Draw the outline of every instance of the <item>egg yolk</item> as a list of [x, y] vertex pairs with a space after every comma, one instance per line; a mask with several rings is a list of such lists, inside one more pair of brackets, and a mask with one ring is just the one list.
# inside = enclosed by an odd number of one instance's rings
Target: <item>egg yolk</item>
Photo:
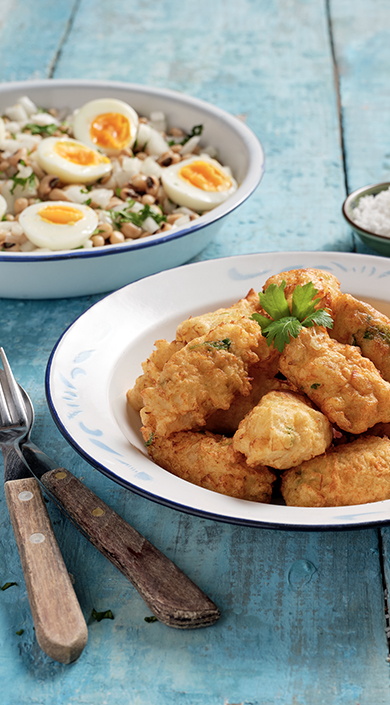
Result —
[[38, 215], [46, 222], [57, 225], [73, 225], [84, 217], [83, 213], [79, 210], [70, 206], [63, 205], [65, 206], [48, 206], [38, 212]]
[[82, 166], [93, 166], [105, 162], [109, 162], [108, 158], [83, 145], [66, 141], [57, 141], [54, 147], [54, 151], [61, 157], [72, 163]]
[[90, 129], [90, 136], [93, 143], [104, 149], [122, 149], [128, 145], [131, 139], [130, 123], [127, 117], [119, 113], [106, 113], [96, 116], [93, 120]]
[[194, 161], [189, 164], [182, 167], [178, 172], [181, 178], [196, 187], [204, 191], [227, 191], [231, 186], [231, 181], [229, 177], [214, 165], [211, 163], [203, 161]]

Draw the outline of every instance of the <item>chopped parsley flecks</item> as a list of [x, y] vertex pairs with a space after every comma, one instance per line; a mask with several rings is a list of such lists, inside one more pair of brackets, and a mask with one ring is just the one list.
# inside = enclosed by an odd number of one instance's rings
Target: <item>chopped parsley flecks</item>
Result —
[[114, 616], [111, 610], [110, 609], [100, 612], [99, 612], [94, 609], [92, 609], [91, 618], [98, 622], [99, 622], [104, 619], [109, 619], [113, 620]]
[[53, 123], [48, 125], [41, 125], [29, 123], [23, 127], [22, 132], [29, 131], [33, 136], [38, 134], [44, 136], [51, 136], [59, 129], [57, 125]]
[[7, 582], [2, 586], [0, 588], [3, 592], [4, 591], [8, 589], [13, 586], [18, 586], [18, 583], [14, 582]]
[[124, 223], [131, 223], [142, 228], [145, 220], [150, 217], [159, 225], [162, 223], [167, 221], [167, 217], [154, 211], [149, 204], [145, 204], [142, 210], [134, 213], [131, 209], [134, 205], [135, 201], [131, 199], [128, 200], [128, 205], [119, 211], [111, 209], [109, 212], [112, 219], [115, 225], [119, 230]]

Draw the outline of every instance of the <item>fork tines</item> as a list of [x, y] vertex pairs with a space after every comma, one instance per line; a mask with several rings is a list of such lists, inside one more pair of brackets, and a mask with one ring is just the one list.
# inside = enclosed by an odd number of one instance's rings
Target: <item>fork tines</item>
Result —
[[2, 423], [5, 424], [21, 422], [28, 424], [28, 418], [26, 413], [24, 401], [21, 394], [19, 386], [15, 379], [3, 348], [0, 347], [0, 356], [2, 361], [4, 374], [0, 378], [0, 414], [2, 418]]

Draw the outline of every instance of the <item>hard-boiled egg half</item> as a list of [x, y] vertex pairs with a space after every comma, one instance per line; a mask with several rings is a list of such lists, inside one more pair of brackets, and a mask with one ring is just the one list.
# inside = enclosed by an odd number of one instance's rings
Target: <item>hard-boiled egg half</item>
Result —
[[84, 245], [98, 226], [98, 217], [95, 211], [89, 206], [59, 201], [42, 202], [31, 205], [21, 212], [19, 222], [29, 240], [37, 247], [53, 250], [73, 249]]
[[163, 170], [161, 177], [164, 188], [169, 198], [176, 204], [190, 208], [196, 211], [208, 211], [223, 202], [237, 190], [237, 184], [228, 171], [223, 168], [219, 162], [209, 157], [201, 155], [189, 158], [172, 165]]
[[66, 138], [49, 137], [41, 141], [38, 146], [37, 152], [39, 164], [47, 173], [56, 175], [65, 183], [81, 183], [85, 184], [93, 182], [102, 177], [107, 175], [111, 172], [112, 166], [109, 158], [97, 151], [77, 140]]
[[99, 149], [109, 155], [113, 155], [133, 145], [137, 134], [138, 124], [138, 116], [134, 109], [120, 99], [95, 99], [87, 103], [79, 109], [74, 118], [73, 129], [75, 137], [86, 144]]

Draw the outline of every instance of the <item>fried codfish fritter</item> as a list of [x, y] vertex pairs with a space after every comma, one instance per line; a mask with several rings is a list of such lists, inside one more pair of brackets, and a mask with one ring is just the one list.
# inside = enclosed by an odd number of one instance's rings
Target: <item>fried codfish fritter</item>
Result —
[[[252, 288], [245, 298], [241, 299], [230, 307], [226, 308], [221, 308], [215, 311], [187, 319], [177, 327], [176, 336], [176, 341], [187, 343], [196, 338], [207, 334], [218, 325], [222, 323], [239, 323], [246, 319], [250, 319], [254, 312], [263, 312], [259, 302], [259, 295]], [[271, 366], [278, 357], [279, 353], [268, 346], [265, 337], [261, 336], [258, 339], [258, 346], [256, 351], [259, 361], [268, 362]]]
[[227, 410], [219, 409], [213, 412], [206, 422], [205, 429], [212, 432], [224, 435], [233, 435], [236, 431], [240, 422], [246, 415], [260, 400], [265, 394], [273, 390], [281, 390], [292, 391], [292, 387], [287, 382], [269, 375], [270, 373], [276, 375], [278, 371], [278, 359], [276, 359], [276, 366], [263, 366], [262, 364], [254, 365], [247, 370], [251, 385], [251, 389], [249, 395], [244, 396], [240, 394], [236, 394], [233, 399], [231, 404]]
[[219, 324], [204, 336], [194, 339], [171, 357], [165, 364], [155, 386], [146, 388], [141, 392], [144, 404], [141, 414], [141, 418], [144, 425], [160, 436], [168, 436], [174, 432], [191, 429], [205, 424], [207, 418], [215, 409], [228, 409], [236, 393], [249, 396], [251, 387], [248, 371], [249, 366], [259, 361], [256, 352], [261, 334], [258, 324], [244, 317], [237, 323]]
[[275, 284], [279, 287], [284, 280], [287, 286], [283, 289], [291, 311], [292, 295], [296, 286], [303, 286], [311, 281], [318, 292], [316, 298], [319, 308], [329, 309], [332, 313], [341, 294], [339, 281], [333, 274], [318, 269], [306, 268], [286, 271], [272, 276], [266, 281], [262, 289], [264, 293], [270, 284]]
[[336, 303], [333, 311], [334, 325], [329, 335], [340, 343], [359, 346], [363, 355], [371, 360], [381, 373], [384, 379], [390, 382], [390, 319], [368, 304], [358, 300], [348, 294], [343, 294]]
[[317, 298], [319, 307], [328, 309], [334, 321], [333, 329], [330, 330], [330, 337], [343, 344], [358, 346], [361, 350], [363, 356], [371, 360], [380, 372], [385, 380], [390, 382], [390, 319], [368, 304], [340, 291], [340, 283], [334, 275], [321, 270], [308, 268], [288, 271], [272, 276], [266, 282], [263, 288], [264, 292], [272, 282], [279, 286], [283, 280], [286, 281], [285, 295], [291, 308], [292, 293], [297, 285], [303, 285], [311, 281], [318, 291]]
[[246, 456], [247, 464], [252, 467], [261, 463], [277, 469], [285, 469], [293, 467], [315, 456], [322, 454], [332, 444], [333, 435], [332, 428], [327, 418], [319, 411], [313, 408], [306, 398], [293, 392], [279, 391], [269, 391], [260, 401], [246, 416], [241, 422], [233, 438], [233, 448]]
[[344, 506], [362, 504], [390, 499], [390, 441], [387, 437], [383, 438], [371, 436], [361, 438], [332, 450], [283, 473], [281, 491], [287, 505], [294, 506], [317, 507]]
[[220, 308], [215, 311], [189, 318], [184, 321], [177, 327], [176, 334], [176, 340], [180, 342], [189, 343], [192, 339], [200, 337], [206, 334], [217, 325], [221, 323], [226, 323], [237, 322], [244, 316], [250, 318], [252, 314], [260, 309], [258, 293], [252, 288], [245, 298], [241, 299], [228, 308]]
[[[156, 434], [148, 446], [148, 451], [153, 460], [159, 465], [178, 477], [210, 490], [237, 498], [258, 502], [269, 503], [272, 495], [272, 485], [276, 478], [274, 474], [264, 466], [260, 465], [252, 468], [248, 467], [243, 456], [232, 448], [232, 439], [207, 433], [191, 432], [180, 432], [172, 434], [169, 438], [161, 438]], [[150, 438], [149, 430], [144, 429], [143, 434], [146, 441]]]
[[152, 352], [150, 356], [146, 361], [142, 363], [143, 374], [138, 377], [133, 388], [127, 392], [127, 400], [130, 406], [137, 411], [140, 411], [144, 404], [141, 392], [146, 388], [156, 384], [165, 364], [172, 356], [176, 352], [182, 348], [185, 344], [175, 341], [170, 343], [166, 340], [162, 339], [154, 343], [156, 349]]
[[390, 422], [390, 384], [384, 380], [372, 362], [361, 355], [359, 348], [341, 344], [330, 338], [325, 329], [316, 326], [312, 328], [303, 328], [296, 339], [291, 339], [281, 355], [279, 363], [280, 370], [290, 382], [303, 392], [316, 404], [332, 423], [337, 425], [343, 430], [354, 434], [363, 433], [378, 422]]

